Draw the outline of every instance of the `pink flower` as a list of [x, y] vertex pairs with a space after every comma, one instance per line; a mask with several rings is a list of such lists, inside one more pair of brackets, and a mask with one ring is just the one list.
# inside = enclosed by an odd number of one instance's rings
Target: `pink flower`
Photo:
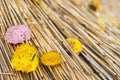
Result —
[[8, 29], [5, 35], [5, 40], [9, 43], [15, 44], [20, 43], [26, 40], [30, 39], [31, 32], [29, 28], [30, 27], [28, 27], [24, 25], [17, 25], [9, 28]]

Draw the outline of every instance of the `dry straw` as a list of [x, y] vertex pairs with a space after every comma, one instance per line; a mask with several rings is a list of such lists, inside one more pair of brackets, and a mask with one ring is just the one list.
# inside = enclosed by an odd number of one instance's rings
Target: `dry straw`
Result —
[[[86, 80], [120, 80], [120, 44], [118, 41], [120, 38], [120, 33], [119, 29], [116, 24], [111, 23], [107, 17], [107, 14], [102, 14], [100, 11], [96, 12], [91, 11], [88, 7], [89, 2], [84, 2], [87, 0], [78, 0], [78, 2], [73, 0], [42, 0], [40, 5], [34, 2], [34, 0], [0, 0], [0, 80], [51, 80]], [[31, 28], [32, 32], [32, 37], [30, 41], [26, 42], [33, 45], [38, 49], [39, 53], [39, 57], [45, 52], [53, 51], [57, 51], [62, 54], [61, 55], [62, 59], [62, 63], [58, 65], [52, 67], [48, 67], [44, 66], [40, 61], [39, 65], [36, 71], [30, 73], [16, 72], [12, 67], [10, 61], [12, 57], [13, 53], [16, 48], [16, 45], [12, 45], [7, 43], [4, 39], [4, 35], [8, 27], [10, 27], [14, 25], [18, 25], [19, 24], [23, 24], [27, 25]], [[79, 55], [75, 54], [65, 39], [70, 37], [75, 38], [81, 41], [81, 42], [83, 46], [83, 50]], [[104, 26], [100, 24], [97, 20], [98, 17], [102, 17], [106, 21]], [[101, 30], [101, 26], [105, 28]], [[79, 4], [77, 3], [80, 2]]]

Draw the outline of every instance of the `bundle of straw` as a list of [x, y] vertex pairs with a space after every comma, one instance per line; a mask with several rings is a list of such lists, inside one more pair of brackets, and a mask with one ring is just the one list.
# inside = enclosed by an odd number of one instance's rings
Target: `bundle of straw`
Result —
[[[109, 19], [108, 14], [102, 13], [102, 11], [101, 10], [95, 11], [89, 8], [90, 1], [86, 0], [42, 0], [40, 4], [37, 3], [33, 0], [0, 0], [0, 80], [120, 80], [120, 27], [119, 23], [117, 21]], [[29, 26], [32, 31], [32, 37], [30, 41], [28, 41], [28, 43], [34, 45], [39, 51], [39, 57], [45, 52], [51, 51], [52, 50], [57, 51], [61, 54], [63, 62], [58, 65], [51, 67], [47, 67], [43, 65], [42, 65], [40, 61], [39, 64], [38, 68], [34, 72], [28, 73], [20, 72], [14, 70], [10, 62], [14, 51], [16, 49], [16, 45], [12, 45], [7, 43], [4, 38], [5, 33], [8, 28], [15, 25], [19, 25], [20, 24], [24, 24]], [[79, 55], [75, 54], [65, 39], [70, 37], [75, 38], [81, 41], [81, 42], [83, 46], [83, 51], [78, 54]]]

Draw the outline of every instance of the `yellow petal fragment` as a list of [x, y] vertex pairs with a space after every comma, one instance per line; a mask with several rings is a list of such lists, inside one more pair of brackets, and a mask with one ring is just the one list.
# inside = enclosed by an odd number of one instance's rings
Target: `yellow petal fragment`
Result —
[[47, 52], [43, 54], [42, 54], [40, 59], [42, 63], [43, 64], [47, 66], [51, 66], [58, 65], [62, 60], [60, 54], [58, 52], [50, 51], [52, 52]]
[[82, 51], [82, 46], [81, 42], [77, 39], [72, 38], [68, 38], [66, 39], [68, 43], [71, 47], [73, 49], [74, 53], [78, 53]]
[[[30, 44], [24, 43], [26, 44], [20, 44], [22, 45], [18, 46], [16, 50], [13, 54], [13, 56], [11, 60], [11, 63], [14, 69], [17, 71], [30, 72], [36, 70], [37, 66], [38, 66], [38, 62], [37, 51], [34, 46], [28, 45]], [[34, 59], [33, 57], [34, 55]]]

